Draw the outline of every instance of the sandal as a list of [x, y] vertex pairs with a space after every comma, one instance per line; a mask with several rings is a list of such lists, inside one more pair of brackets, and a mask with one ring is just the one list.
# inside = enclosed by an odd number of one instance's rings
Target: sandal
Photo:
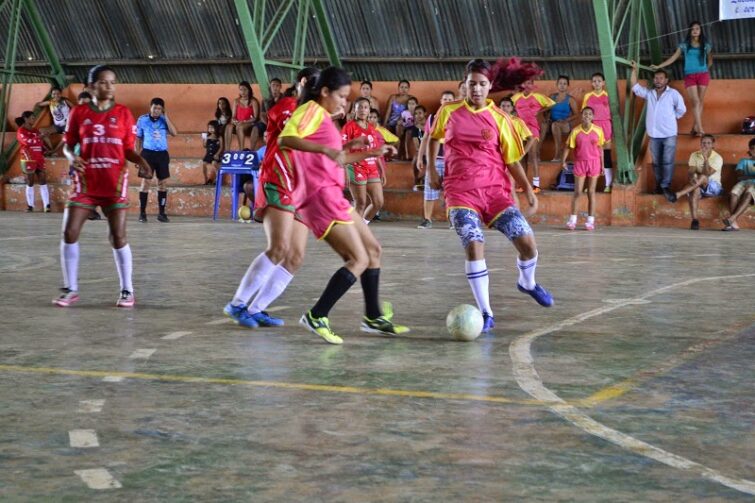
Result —
[[730, 225], [728, 225], [722, 229], [722, 231], [729, 232], [735, 231], [739, 231], [739, 228], [736, 228]]

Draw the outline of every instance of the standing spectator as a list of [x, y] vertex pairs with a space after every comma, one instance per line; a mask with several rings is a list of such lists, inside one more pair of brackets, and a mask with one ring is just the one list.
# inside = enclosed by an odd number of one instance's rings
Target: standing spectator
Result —
[[49, 107], [53, 121], [53, 126], [41, 130], [44, 136], [43, 140], [53, 154], [63, 147], [62, 138], [57, 146], [53, 146], [48, 136], [55, 133], [62, 135], [65, 131], [66, 126], [70, 112], [74, 106], [72, 102], [66, 98], [62, 96], [62, 90], [58, 87], [53, 87], [50, 93], [50, 99], [39, 102], [34, 106], [41, 108], [47, 106]]
[[233, 133], [233, 126], [232, 122], [233, 118], [233, 111], [227, 97], [220, 97], [217, 102], [215, 114], [215, 119], [218, 123], [219, 127], [217, 132], [223, 139], [224, 147], [229, 147], [228, 141]]
[[40, 193], [43, 203], [44, 213], [50, 212], [49, 191], [46, 182], [46, 177], [43, 140], [43, 134], [34, 125], [36, 117], [33, 111], [25, 111], [15, 121], [18, 128], [16, 136], [21, 152], [21, 168], [26, 177], [27, 183], [26, 192], [27, 212], [32, 212], [34, 207], [34, 179], [36, 175], [40, 188]]
[[458, 92], [456, 99], [457, 100], [462, 100], [466, 99], [467, 95], [467, 92], [466, 81], [460, 81], [457, 88]]
[[655, 69], [652, 89], [640, 85], [637, 81], [638, 64], [633, 60], [630, 81], [633, 93], [637, 96], [646, 100], [646, 131], [650, 141], [650, 147], [656, 183], [655, 194], [664, 194], [663, 189], [668, 189], [673, 175], [678, 129], [677, 122], [686, 112], [683, 98], [676, 90], [668, 86], [669, 79], [666, 71], [662, 69]]
[[556, 103], [550, 110], [551, 130], [554, 140], [555, 146], [555, 153], [553, 161], [560, 161], [563, 147], [563, 137], [571, 132], [571, 123], [577, 116], [577, 103], [575, 99], [568, 91], [570, 80], [568, 76], [564, 75], [560, 75], [557, 79], [557, 92], [550, 96], [552, 100]]
[[219, 125], [216, 120], [208, 121], [207, 128], [207, 132], [202, 134], [203, 146], [205, 149], [205, 155], [203, 159], [203, 173], [206, 186], [213, 183], [208, 171], [212, 170], [216, 179], [219, 168], [220, 153], [222, 152], [222, 138], [219, 134]]
[[142, 149], [140, 154], [150, 166], [151, 171], [139, 170], [139, 177], [142, 178], [140, 190], [140, 211], [139, 222], [147, 223], [146, 210], [151, 180], [156, 174], [158, 181], [158, 201], [159, 209], [158, 222], [169, 222], [166, 212], [167, 196], [167, 180], [170, 176], [169, 167], [170, 159], [168, 151], [167, 135], [176, 136], [177, 130], [166, 113], [164, 100], [158, 97], [151, 100], [150, 107], [150, 112], [139, 117], [136, 124], [136, 150]]
[[721, 178], [721, 172], [723, 165], [723, 158], [713, 150], [715, 139], [712, 135], [707, 134], [701, 138], [701, 150], [692, 153], [689, 160], [688, 179], [688, 184], [679, 191], [675, 192], [665, 189], [664, 193], [667, 199], [672, 203], [677, 201], [677, 199], [687, 195], [691, 214], [691, 230], [699, 230], [697, 215], [699, 200], [704, 197], [716, 197], [722, 193]]
[[[540, 180], [539, 173], [540, 151], [542, 144], [540, 140], [541, 136], [541, 125], [544, 121], [544, 114], [556, 104], [552, 99], [542, 94], [535, 91], [534, 79], [529, 79], [520, 86], [521, 91], [515, 94], [511, 97], [516, 109], [518, 115], [525, 123], [538, 143], [526, 156], [527, 160], [532, 162], [533, 168], [532, 188], [535, 194], [540, 193]], [[518, 187], [517, 192], [523, 191], [524, 187]]]
[[[258, 135], [258, 131], [254, 126], [258, 120], [260, 112], [260, 106], [259, 101], [255, 98], [250, 84], [246, 81], [239, 82], [239, 95], [234, 102], [234, 110], [232, 122], [237, 137], [239, 150], [244, 150], [245, 146], [245, 139], [248, 137], [252, 146], [256, 143]], [[230, 150], [233, 131], [229, 128], [226, 132], [225, 137], [225, 147]]]
[[722, 220], [725, 225], [723, 231], [738, 231], [739, 227], [736, 220], [744, 213], [751, 204], [755, 204], [755, 137], [749, 140], [749, 158], [744, 158], [739, 161], [735, 169], [740, 175], [740, 181], [731, 189], [730, 204], [730, 218]]
[[[368, 80], [363, 80], [360, 85], [360, 97], [368, 99], [370, 104], [370, 109], [374, 109], [379, 110], [379, 101], [372, 94], [373, 86], [372, 82]], [[355, 115], [355, 102], [353, 102], [350, 107], [349, 116], [349, 120], [353, 120]]]
[[[273, 107], [280, 99], [283, 95], [282, 88], [282, 81], [277, 78], [272, 78], [269, 82], [270, 97], [263, 101], [260, 113], [260, 119], [256, 122], [255, 126], [258, 130], [258, 138], [261, 139], [264, 137], [264, 133], [266, 129], [267, 119], [267, 111]], [[256, 145], [253, 144], [251, 149], [256, 150]]]
[[684, 58], [684, 83], [688, 96], [691, 100], [694, 119], [694, 124], [691, 131], [692, 135], [702, 136], [705, 134], [702, 124], [703, 100], [710, 81], [710, 70], [713, 64], [712, 47], [703, 33], [702, 26], [698, 21], [694, 21], [690, 24], [688, 33], [684, 41], [680, 43], [673, 55], [659, 65], [650, 67], [654, 69], [664, 68], [674, 63], [682, 54]]
[[[406, 110], [408, 101], [410, 97], [409, 93], [410, 85], [409, 81], [405, 80], [400, 80], [398, 86], [398, 94], [393, 94], [389, 97], [384, 119], [383, 124], [393, 133], [397, 133], [397, 127], [399, 124], [402, 113]], [[398, 137], [402, 137], [399, 133]]]

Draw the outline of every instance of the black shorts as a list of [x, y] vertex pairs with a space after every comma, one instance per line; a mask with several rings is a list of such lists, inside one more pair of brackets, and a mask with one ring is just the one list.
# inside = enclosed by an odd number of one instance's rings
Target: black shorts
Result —
[[53, 125], [57, 134], [64, 134], [65, 132], [65, 126]]
[[218, 162], [218, 161], [215, 157], [215, 155], [207, 153], [203, 158], [203, 162], [205, 163], [209, 163]]
[[147, 149], [143, 149], [141, 155], [148, 163], [152, 169], [158, 180], [163, 180], [170, 177], [169, 169], [170, 157], [168, 151], [155, 151]]

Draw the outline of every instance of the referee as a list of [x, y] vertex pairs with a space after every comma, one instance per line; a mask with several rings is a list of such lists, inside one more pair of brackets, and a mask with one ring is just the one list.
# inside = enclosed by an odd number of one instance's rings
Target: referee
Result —
[[159, 214], [157, 218], [159, 222], [170, 222], [165, 212], [167, 200], [167, 180], [170, 176], [169, 167], [170, 159], [168, 151], [167, 135], [176, 136], [177, 130], [165, 112], [164, 100], [160, 98], [152, 98], [150, 105], [150, 113], [140, 116], [136, 124], [136, 150], [141, 149], [141, 155], [149, 164], [152, 171], [148, 173], [141, 169], [138, 176], [142, 178], [140, 190], [140, 211], [139, 222], [147, 222], [146, 210], [150, 186], [152, 178], [156, 175], [158, 182], [158, 196]]

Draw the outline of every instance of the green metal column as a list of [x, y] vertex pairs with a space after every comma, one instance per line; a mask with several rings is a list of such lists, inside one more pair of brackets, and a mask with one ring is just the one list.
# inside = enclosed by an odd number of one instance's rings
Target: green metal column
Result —
[[37, 8], [35, 0], [23, 0], [24, 5], [33, 29], [37, 38], [40, 43], [46, 58], [52, 69], [52, 78], [61, 89], [65, 88], [67, 84], [65, 73], [59, 58]]
[[[304, 53], [308, 28], [310, 0], [300, 0], [299, 7], [297, 14], [292, 64], [303, 66], [304, 64]], [[292, 70], [291, 75], [292, 82], [295, 78], [296, 72]]]
[[613, 138], [612, 145], [617, 157], [617, 182], [621, 184], [632, 184], [636, 179], [636, 174], [634, 168], [634, 159], [630, 157], [627, 145], [627, 138], [624, 126], [619, 110], [619, 105], [616, 63], [616, 47], [614, 42], [612, 17], [609, 13], [607, 2], [610, 0], [592, 0], [595, 13], [602, 63], [603, 70], [606, 80], [606, 88], [608, 92], [613, 126]]
[[[248, 5], [247, 0], [234, 0], [234, 3], [251, 61], [255, 76], [260, 88], [262, 95], [265, 99], [269, 98], [268, 77], [264, 52], [259, 38], [257, 33], [262, 33], [262, 26], [261, 19], [264, 14], [264, 0], [256, 0], [255, 7], [256, 18], [253, 18]], [[255, 30], [255, 19], [257, 23]]]
[[336, 44], [333, 36], [333, 32], [328, 18], [323, 6], [321, 0], [311, 0], [314, 10], [321, 37], [324, 44], [331, 65], [341, 67], [341, 63]]
[[4, 58], [4, 69], [2, 83], [2, 90], [0, 93], [0, 174], [4, 174], [8, 167], [9, 156], [16, 142], [12, 142], [9, 148], [5, 149], [4, 141], [7, 128], [7, 111], [10, 100], [11, 90], [15, 74], [16, 55], [18, 42], [20, 26], [22, 6], [22, 0], [13, 0], [10, 5], [11, 13], [9, 18], [10, 22], [9, 25], [10, 29], [7, 35], [7, 43]]

